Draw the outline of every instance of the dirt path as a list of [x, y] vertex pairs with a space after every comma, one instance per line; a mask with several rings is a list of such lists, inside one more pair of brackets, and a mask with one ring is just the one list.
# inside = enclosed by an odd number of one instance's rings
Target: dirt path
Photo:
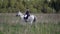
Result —
[[43, 23], [44, 22], [48, 23], [51, 22], [55, 23], [60, 22], [60, 14], [42, 14], [38, 15], [38, 20]]
[[[43, 23], [47, 23], [51, 22], [52, 23], [56, 23], [60, 22], [60, 14], [35, 14], [37, 17], [37, 22]], [[0, 23], [5, 22], [11, 23], [15, 23], [20, 22], [20, 17], [16, 17], [16, 13], [0, 13]]]

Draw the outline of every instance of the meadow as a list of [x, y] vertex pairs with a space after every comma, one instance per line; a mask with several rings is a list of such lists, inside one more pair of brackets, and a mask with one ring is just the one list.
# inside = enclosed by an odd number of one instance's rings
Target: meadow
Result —
[[0, 34], [60, 34], [60, 22], [57, 22], [57, 24], [52, 22], [47, 22], [49, 23], [43, 22], [45, 23], [39, 22], [38, 22], [32, 25], [32, 27], [29, 23], [25, 23], [21, 22], [20, 17], [16, 17], [13, 13], [13, 15], [7, 14], [2, 14], [4, 13], [0, 14]]

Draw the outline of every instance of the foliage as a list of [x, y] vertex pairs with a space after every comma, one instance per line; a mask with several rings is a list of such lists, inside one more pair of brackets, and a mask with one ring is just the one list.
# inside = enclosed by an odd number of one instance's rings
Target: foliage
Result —
[[[17, 12], [15, 10], [21, 10], [23, 13], [25, 11], [27, 7], [29, 8], [31, 12], [35, 13], [39, 13], [43, 11], [40, 10], [44, 7], [43, 6], [48, 8], [44, 8], [48, 10], [48, 11], [45, 12], [47, 13], [55, 13], [51, 10], [56, 9], [54, 11], [56, 10], [56, 13], [60, 8], [59, 9], [60, 5], [60, 0], [54, 0], [52, 1], [52, 0], [50, 2], [47, 0], [29, 0], [31, 1], [25, 0], [2, 0], [4, 1], [0, 0], [0, 12], [6, 12], [8, 11], [9, 12], [9, 11], [12, 12]], [[58, 3], [56, 5], [56, 7], [55, 7], [51, 4], [53, 4], [53, 2], [54, 1], [54, 3]], [[14, 8], [14, 11], [13, 10], [12, 8]], [[11, 9], [9, 10], [7, 9]], [[4, 11], [6, 10], [7, 10], [7, 11]], [[49, 9], [49, 8], [50, 8], [51, 9]], [[53, 8], [54, 9], [52, 9], [52, 8]]]

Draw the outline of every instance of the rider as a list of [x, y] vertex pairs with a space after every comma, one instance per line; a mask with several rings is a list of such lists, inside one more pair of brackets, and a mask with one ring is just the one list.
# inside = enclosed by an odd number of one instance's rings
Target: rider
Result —
[[29, 9], [27, 7], [26, 11], [25, 15], [26, 15], [25, 19], [29, 19], [28, 18], [30, 15]]

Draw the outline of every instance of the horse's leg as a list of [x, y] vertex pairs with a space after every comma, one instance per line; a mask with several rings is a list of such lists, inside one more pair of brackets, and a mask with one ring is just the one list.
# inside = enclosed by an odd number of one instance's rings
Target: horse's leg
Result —
[[31, 21], [31, 26], [33, 22], [33, 18]]
[[32, 25], [32, 20], [31, 23]]

